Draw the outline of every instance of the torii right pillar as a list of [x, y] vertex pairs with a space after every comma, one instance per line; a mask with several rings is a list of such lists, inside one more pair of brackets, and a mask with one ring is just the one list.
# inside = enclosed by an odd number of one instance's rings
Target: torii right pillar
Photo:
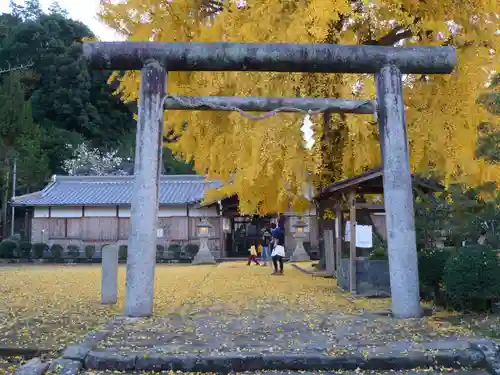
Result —
[[395, 65], [385, 65], [375, 76], [376, 89], [378, 106], [378, 121], [383, 164], [383, 172], [384, 200], [386, 220], [389, 264], [392, 304], [392, 312], [395, 317], [403, 318], [420, 317], [420, 307], [419, 282], [414, 213], [411, 170], [410, 169], [408, 143], [405, 121], [402, 80], [401, 70]]

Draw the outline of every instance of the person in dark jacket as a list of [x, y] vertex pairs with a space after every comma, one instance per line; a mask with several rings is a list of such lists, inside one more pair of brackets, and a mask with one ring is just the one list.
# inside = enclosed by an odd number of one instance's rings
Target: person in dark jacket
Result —
[[272, 241], [272, 234], [270, 229], [266, 227], [263, 231], [263, 240], [261, 257], [263, 264], [261, 265], [266, 266], [268, 261], [271, 261]]
[[278, 241], [277, 245], [285, 246], [284, 245], [284, 232], [282, 228], [273, 223], [271, 227], [272, 227], [272, 236], [278, 240], [277, 243]]

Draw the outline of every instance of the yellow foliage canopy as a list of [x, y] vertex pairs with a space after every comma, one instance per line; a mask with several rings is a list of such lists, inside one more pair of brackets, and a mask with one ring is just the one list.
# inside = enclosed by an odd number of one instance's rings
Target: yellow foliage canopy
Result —
[[[174, 41], [281, 42], [361, 44], [380, 40], [389, 45], [429, 45], [452, 44], [458, 47], [458, 67], [452, 75], [427, 77], [407, 76], [405, 84], [405, 99], [412, 168], [415, 172], [432, 173], [473, 185], [489, 180], [500, 181], [500, 168], [475, 158], [479, 122], [488, 120], [488, 114], [476, 101], [492, 71], [498, 68], [498, 60], [495, 56], [499, 46], [497, 0], [450, 0], [427, 2], [408, 0], [283, 0], [224, 2], [205, 0], [129, 0], [114, 4], [109, 0], [103, 0], [101, 18], [110, 26], [127, 36], [128, 40]], [[341, 173], [331, 178], [348, 177], [381, 163], [377, 128], [370, 117], [352, 115], [337, 117], [325, 128], [321, 116], [313, 117], [316, 143], [311, 151], [302, 147], [302, 115], [280, 114], [262, 121], [249, 120], [237, 113], [169, 111], [165, 118], [165, 129], [180, 135], [179, 142], [167, 145], [186, 160], [194, 160], [196, 171], [231, 183], [212, 197], [238, 194], [243, 212], [281, 212], [291, 207], [299, 211], [308, 205], [304, 197], [304, 181], [312, 181], [318, 186], [324, 183], [325, 170], [334, 163]], [[208, 95], [289, 97], [302, 96], [355, 98], [371, 98], [375, 96], [373, 79], [371, 75], [225, 72], [172, 72], [168, 78], [168, 92], [179, 95]], [[130, 71], [121, 81], [119, 90], [126, 100], [136, 100], [139, 86], [139, 73]], [[323, 135], [336, 129], [344, 133], [326, 151], [322, 146]], [[187, 119], [187, 129], [180, 126]], [[223, 8], [213, 11], [223, 3]]]

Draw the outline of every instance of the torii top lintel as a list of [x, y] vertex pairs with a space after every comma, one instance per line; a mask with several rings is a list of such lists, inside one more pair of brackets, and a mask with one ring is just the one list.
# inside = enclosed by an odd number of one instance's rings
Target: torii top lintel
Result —
[[448, 74], [452, 72], [457, 62], [455, 47], [422, 46], [405, 48], [365, 45], [303, 44], [276, 43], [272, 44], [240, 43], [169, 43], [147, 42], [92, 42], [83, 44], [83, 53], [93, 69], [126, 70], [140, 70], [149, 60], [156, 60], [170, 71], [254, 71], [340, 73], [377, 73], [384, 65], [396, 65], [403, 74]]

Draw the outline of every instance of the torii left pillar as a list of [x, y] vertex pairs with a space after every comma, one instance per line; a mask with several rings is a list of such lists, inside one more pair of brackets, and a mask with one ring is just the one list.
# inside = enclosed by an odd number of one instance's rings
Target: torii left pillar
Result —
[[153, 309], [156, 256], [156, 232], [158, 219], [160, 164], [162, 156], [163, 122], [163, 104], [166, 92], [166, 71], [157, 61], [148, 61], [141, 71], [141, 76], [136, 141], [135, 161], [134, 174], [135, 175], [131, 206], [131, 234], [129, 239], [126, 280], [125, 314], [130, 317], [143, 317], [152, 315]]

